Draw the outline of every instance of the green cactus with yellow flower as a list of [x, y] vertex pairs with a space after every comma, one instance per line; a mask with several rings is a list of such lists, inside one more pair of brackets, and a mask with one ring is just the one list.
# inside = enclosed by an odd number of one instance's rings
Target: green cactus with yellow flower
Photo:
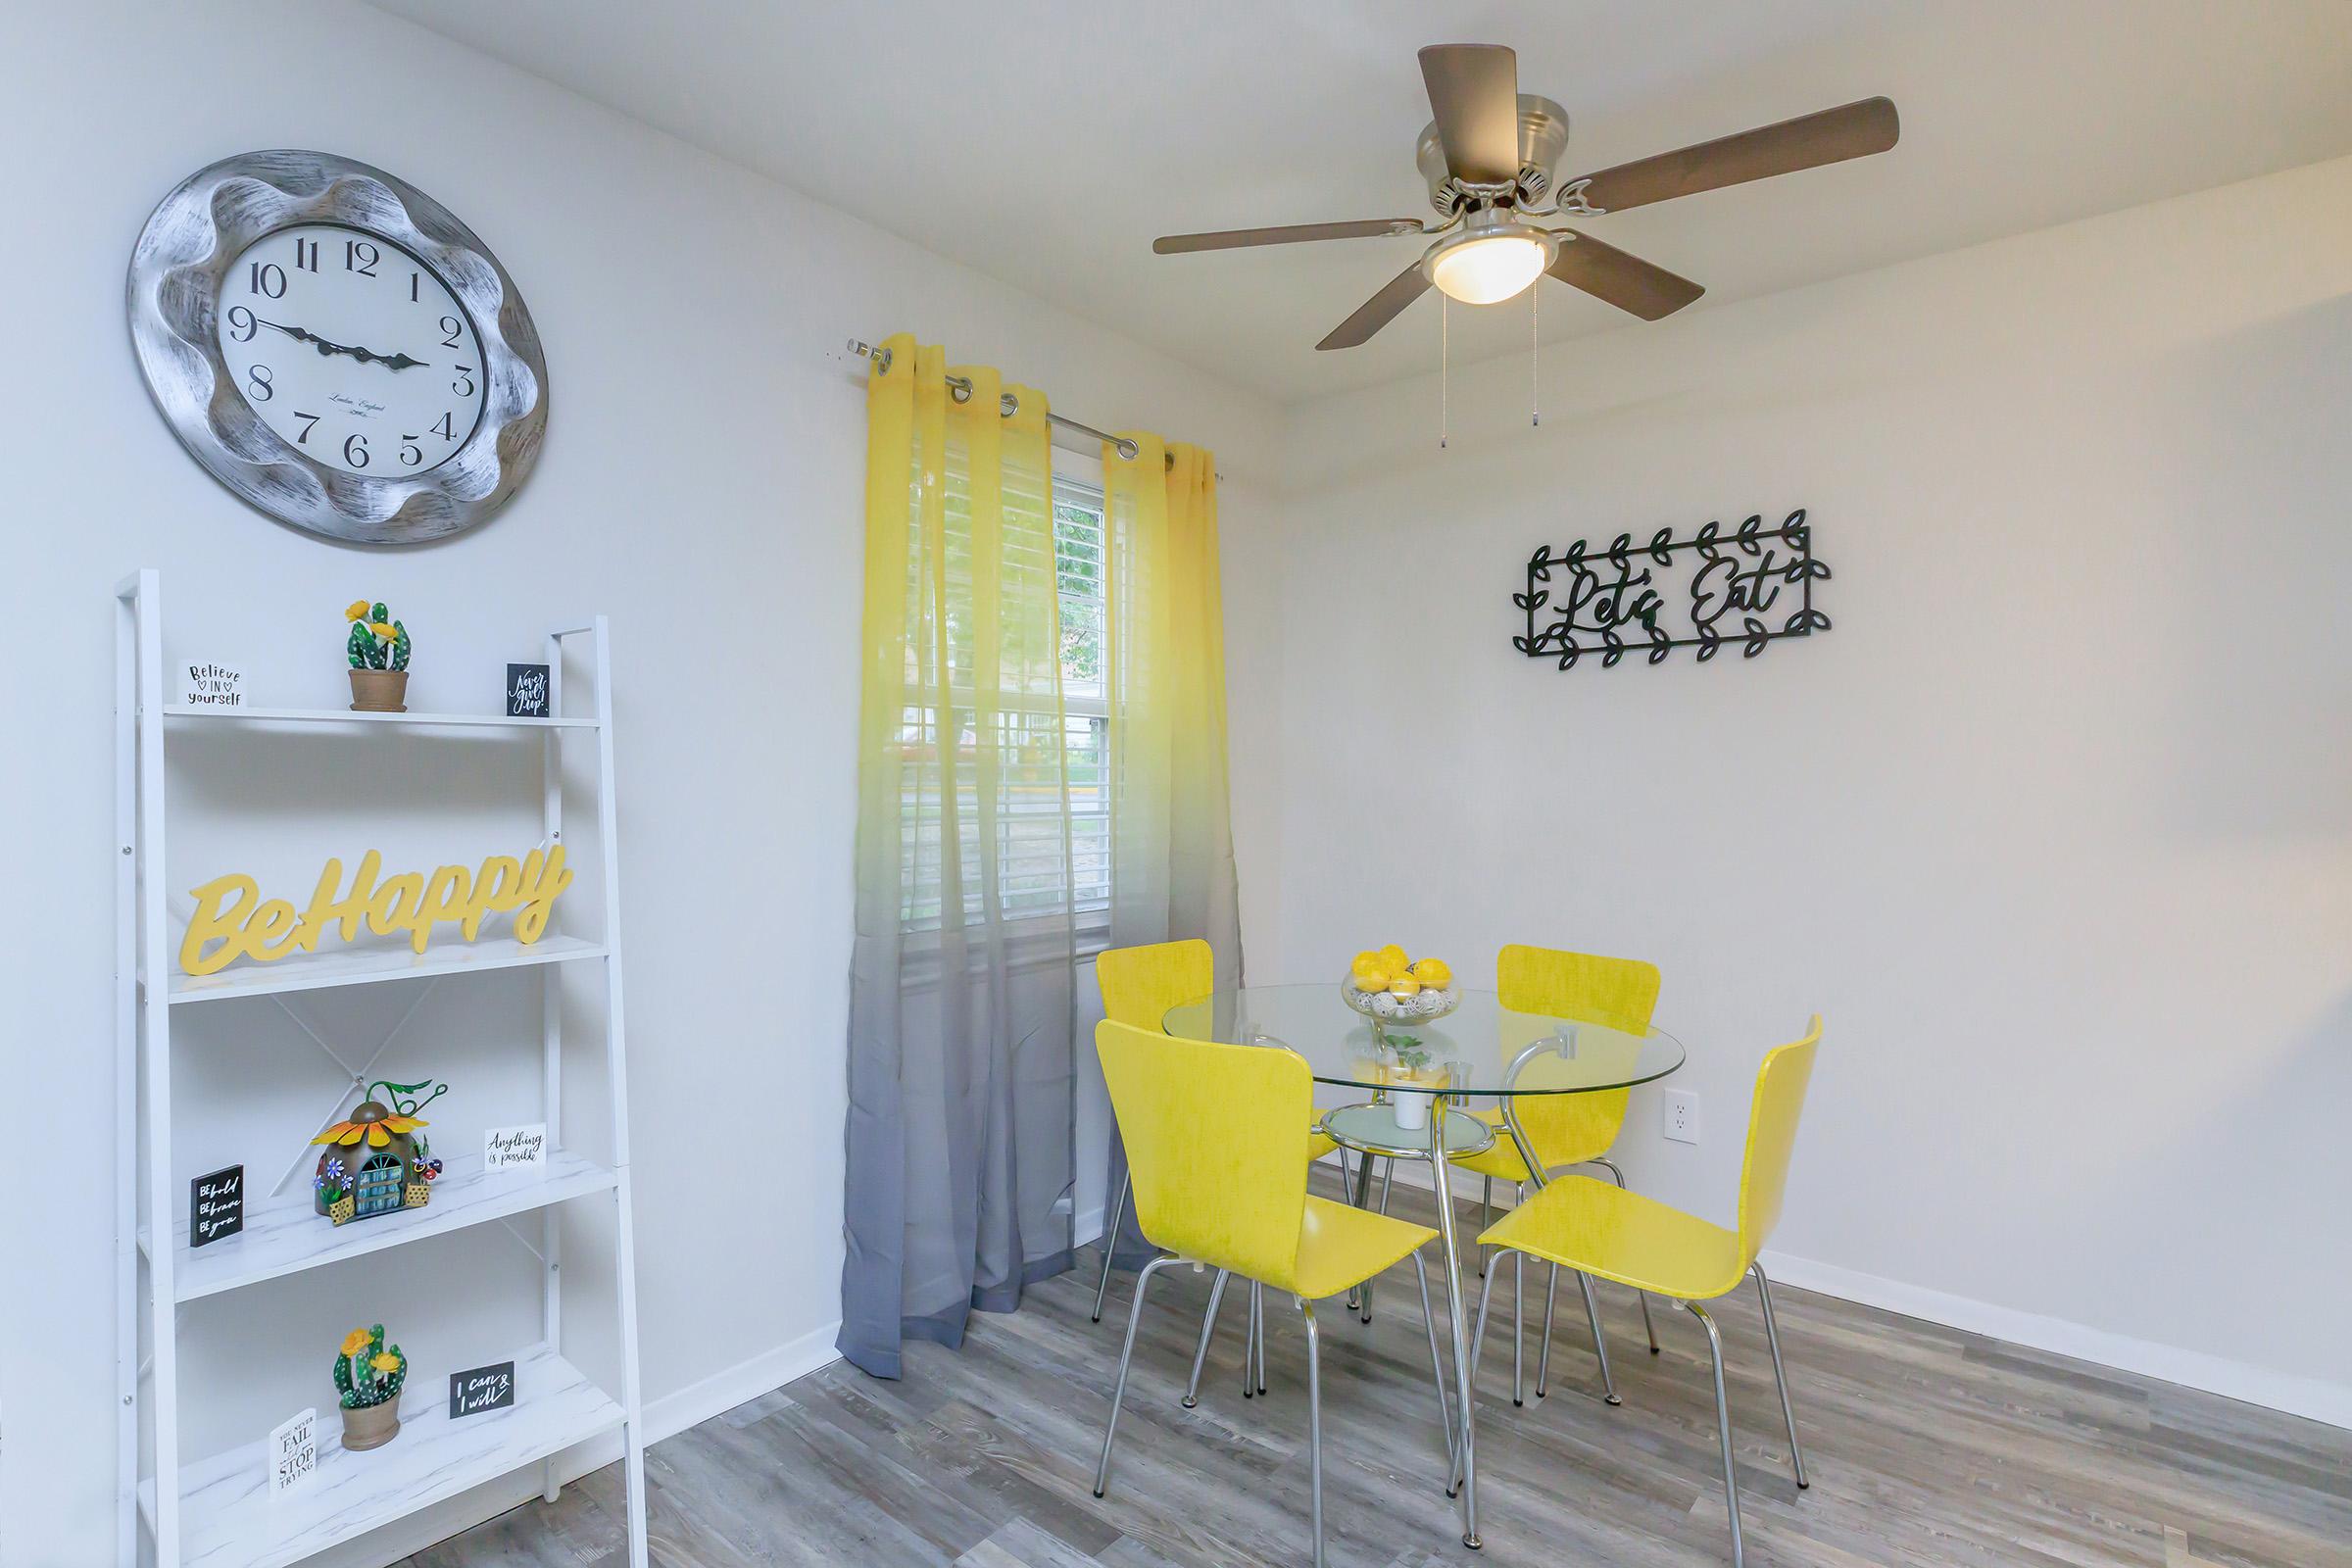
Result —
[[354, 601], [346, 610], [346, 619], [352, 623], [346, 645], [351, 668], [403, 671], [409, 667], [412, 644], [403, 624], [391, 616], [384, 602]]
[[398, 1345], [386, 1346], [384, 1326], [378, 1324], [368, 1328], [356, 1328], [342, 1341], [333, 1370], [333, 1381], [343, 1409], [365, 1409], [396, 1399], [401, 1392], [409, 1364]]

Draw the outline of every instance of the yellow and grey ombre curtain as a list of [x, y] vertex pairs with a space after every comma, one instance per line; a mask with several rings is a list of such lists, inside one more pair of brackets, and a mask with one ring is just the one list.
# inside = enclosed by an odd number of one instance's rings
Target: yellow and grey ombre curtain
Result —
[[[1209, 451], [1132, 430], [1133, 459], [1109, 443], [1103, 448], [1110, 718], [1112, 880], [1111, 944], [1114, 948], [1200, 937], [1214, 949], [1218, 986], [1238, 984], [1241, 958], [1237, 883], [1229, 815], [1226, 699], [1215, 466]], [[1119, 1266], [1138, 1267], [1154, 1253], [1136, 1228], [1132, 1204], [1114, 1250]], [[1106, 1194], [1119, 1192], [1125, 1176], [1124, 1144], [1113, 1129]]]
[[842, 1354], [871, 1374], [897, 1377], [906, 1337], [958, 1344], [971, 1309], [1012, 1310], [1024, 1284], [1069, 1267], [1074, 1165], [1073, 919], [1054, 542], [1046, 398], [982, 367], [949, 367], [943, 350], [898, 335], [869, 368], [865, 603], [848, 1116]]

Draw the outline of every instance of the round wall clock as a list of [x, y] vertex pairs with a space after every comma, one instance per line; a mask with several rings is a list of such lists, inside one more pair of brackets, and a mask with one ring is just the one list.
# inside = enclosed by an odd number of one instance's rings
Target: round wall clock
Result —
[[128, 311], [133, 341], [151, 395], [182, 443], [222, 483], [272, 517], [324, 536], [374, 543], [416, 543], [452, 534], [485, 520], [514, 493], [533, 464], [545, 429], [546, 366], [532, 319], [511, 276], [468, 227], [431, 198], [387, 172], [330, 154], [280, 150], [231, 156], [193, 174], [167, 196], [144, 227], [128, 269]]

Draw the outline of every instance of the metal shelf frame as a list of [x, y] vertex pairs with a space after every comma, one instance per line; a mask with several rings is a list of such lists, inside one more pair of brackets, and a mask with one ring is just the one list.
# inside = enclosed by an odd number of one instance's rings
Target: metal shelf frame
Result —
[[[137, 1564], [146, 1532], [156, 1568], [237, 1568], [289, 1563], [412, 1513], [433, 1499], [537, 1462], [543, 1497], [557, 1499], [560, 1447], [617, 1423], [622, 1439], [630, 1568], [648, 1568], [644, 1462], [628, 1130], [609, 629], [603, 615], [547, 633], [551, 719], [517, 720], [495, 714], [369, 714], [309, 710], [192, 710], [167, 703], [160, 574], [150, 567], [122, 580], [116, 595], [116, 894], [118, 1559]], [[524, 966], [541, 984], [542, 1108], [552, 1145], [562, 1144], [562, 975], [570, 960], [604, 965], [611, 1166], [551, 1165], [546, 1192], [488, 1198], [479, 1216], [512, 1226], [537, 1213], [542, 1285], [541, 1335], [517, 1359], [560, 1369], [559, 1406], [531, 1415], [532, 1390], [519, 1386], [516, 1408], [470, 1418], [459, 1429], [423, 1418], [433, 1391], [415, 1387], [403, 1399], [420, 1412], [418, 1441], [448, 1444], [454, 1469], [420, 1492], [407, 1468], [346, 1455], [321, 1432], [319, 1493], [333, 1492], [333, 1510], [251, 1507], [252, 1490], [230, 1474], [254, 1447], [188, 1460], [181, 1455], [178, 1311], [181, 1300], [226, 1289], [294, 1288], [308, 1270], [451, 1231], [425, 1208], [417, 1225], [239, 1270], [223, 1252], [184, 1288], [175, 1275], [194, 1260], [175, 1241], [181, 1225], [172, 1160], [173, 1004]], [[552, 844], [564, 834], [562, 739], [578, 734], [596, 745], [596, 821], [602, 852], [602, 942], [547, 937], [540, 948], [387, 966], [363, 953], [323, 956], [307, 975], [234, 970], [244, 981], [198, 988], [174, 973], [167, 904], [168, 718], [175, 731], [226, 723], [279, 723], [332, 743], [349, 723], [403, 723], [495, 736], [541, 730], [543, 828]], [[601, 1393], [564, 1359], [559, 1207], [612, 1198], [621, 1388]], [[595, 679], [592, 711], [565, 716], [562, 686], [566, 646], [584, 655]], [[152, 1446], [142, 1442], [142, 1416], [152, 1414]], [[401, 1227], [406, 1215], [373, 1222]]]

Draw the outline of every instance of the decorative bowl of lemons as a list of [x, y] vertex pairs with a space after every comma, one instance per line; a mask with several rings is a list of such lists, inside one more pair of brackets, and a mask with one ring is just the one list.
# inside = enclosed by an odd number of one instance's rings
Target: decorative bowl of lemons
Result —
[[1400, 946], [1392, 944], [1377, 950], [1367, 950], [1355, 956], [1341, 991], [1348, 1006], [1380, 1024], [1407, 1025], [1432, 1022], [1452, 1013], [1460, 1004], [1451, 969], [1444, 960], [1432, 957], [1411, 960]]

